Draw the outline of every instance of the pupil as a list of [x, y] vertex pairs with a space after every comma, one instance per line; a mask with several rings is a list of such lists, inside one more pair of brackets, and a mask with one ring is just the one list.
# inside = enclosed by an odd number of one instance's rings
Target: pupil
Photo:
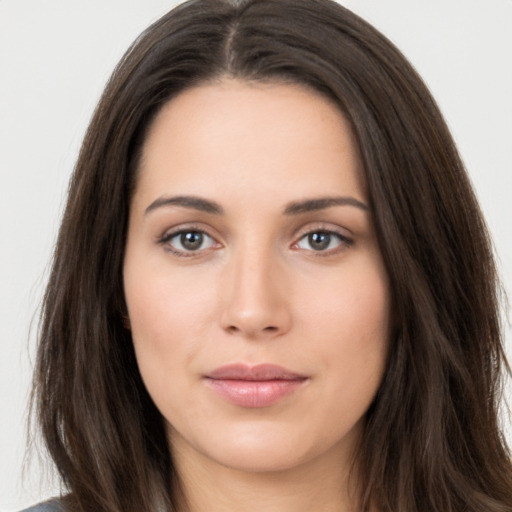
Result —
[[184, 248], [188, 250], [195, 250], [201, 247], [203, 240], [203, 234], [199, 232], [191, 231], [193, 232], [186, 232], [181, 235], [181, 243]]
[[313, 233], [308, 235], [310, 246], [315, 250], [321, 250], [325, 249], [329, 246], [330, 242], [330, 235], [327, 233], [323, 233]]

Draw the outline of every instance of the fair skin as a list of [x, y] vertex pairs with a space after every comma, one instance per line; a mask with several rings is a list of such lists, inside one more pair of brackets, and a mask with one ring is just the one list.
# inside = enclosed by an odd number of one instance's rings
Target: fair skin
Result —
[[[125, 294], [137, 360], [144, 383], [166, 423], [170, 448], [179, 476], [183, 511], [241, 511], [250, 512], [355, 511], [354, 479], [347, 479], [366, 414], [383, 376], [388, 348], [391, 303], [388, 281], [374, 231], [359, 153], [348, 123], [331, 102], [301, 86], [285, 84], [249, 84], [228, 78], [187, 90], [164, 106], [152, 125], [144, 145], [137, 185], [131, 206], [124, 269]], [[261, 363], [275, 365], [262, 371]]]

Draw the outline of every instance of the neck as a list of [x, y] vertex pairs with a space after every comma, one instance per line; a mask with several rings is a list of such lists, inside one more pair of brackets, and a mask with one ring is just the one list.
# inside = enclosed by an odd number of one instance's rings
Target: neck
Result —
[[[206, 457], [192, 459], [185, 453], [175, 454], [173, 458], [179, 477], [175, 485], [175, 494], [178, 498], [178, 512], [238, 512], [242, 510], [246, 512], [309, 512], [313, 511], [330, 512], [358, 512], [355, 488], [355, 478], [349, 478], [349, 470], [336, 460], [329, 460], [329, 454], [294, 468], [267, 472], [254, 472], [237, 470], [216, 464]], [[188, 462], [184, 465], [180, 462], [184, 460]]]

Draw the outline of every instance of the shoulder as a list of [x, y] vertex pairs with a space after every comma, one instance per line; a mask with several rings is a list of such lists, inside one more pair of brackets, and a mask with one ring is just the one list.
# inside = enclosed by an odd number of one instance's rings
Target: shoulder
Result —
[[63, 508], [62, 508], [60, 499], [51, 499], [53, 500], [46, 501], [42, 503], [35, 505], [20, 512], [63, 512]]

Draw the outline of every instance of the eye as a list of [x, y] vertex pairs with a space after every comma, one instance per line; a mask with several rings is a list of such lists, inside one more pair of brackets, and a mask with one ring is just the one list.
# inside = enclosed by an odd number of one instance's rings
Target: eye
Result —
[[317, 252], [335, 252], [343, 246], [352, 245], [352, 240], [336, 232], [323, 230], [316, 230], [308, 233], [301, 237], [295, 245], [297, 248], [305, 250], [311, 250]]
[[182, 229], [184, 230], [177, 231], [167, 234], [161, 239], [161, 243], [168, 247], [170, 251], [178, 255], [186, 256], [212, 248], [219, 244], [213, 239], [213, 238], [203, 231], [194, 229]]

